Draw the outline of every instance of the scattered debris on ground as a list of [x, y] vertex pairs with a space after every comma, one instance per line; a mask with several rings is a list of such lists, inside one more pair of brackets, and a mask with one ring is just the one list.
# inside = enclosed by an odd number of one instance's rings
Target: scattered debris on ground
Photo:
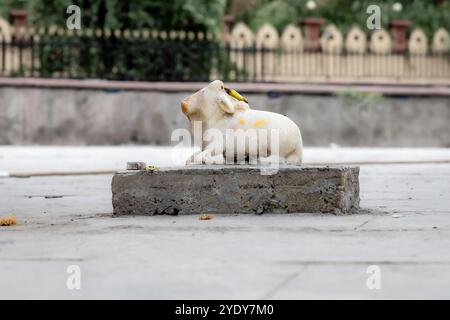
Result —
[[199, 218], [199, 220], [211, 220], [213, 217], [213, 215], [211, 214], [201, 214]]
[[0, 226], [12, 226], [17, 224], [17, 219], [16, 217], [11, 215], [6, 215], [8, 216], [0, 216]]
[[47, 196], [44, 196], [45, 199], [54, 199], [63, 198], [63, 195], [54, 195], [50, 196], [51, 195]]

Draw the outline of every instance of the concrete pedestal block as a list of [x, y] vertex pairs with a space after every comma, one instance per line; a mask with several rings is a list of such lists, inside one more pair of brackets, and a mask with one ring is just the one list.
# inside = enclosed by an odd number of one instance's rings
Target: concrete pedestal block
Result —
[[260, 167], [244, 165], [199, 165], [185, 167], [163, 168], [153, 171], [127, 171], [115, 173], [112, 182], [112, 200], [115, 215], [193, 214], [202, 213], [299, 213], [323, 213], [346, 214], [355, 212], [359, 207], [359, 167], [323, 166], [281, 166], [276, 174], [262, 176]]

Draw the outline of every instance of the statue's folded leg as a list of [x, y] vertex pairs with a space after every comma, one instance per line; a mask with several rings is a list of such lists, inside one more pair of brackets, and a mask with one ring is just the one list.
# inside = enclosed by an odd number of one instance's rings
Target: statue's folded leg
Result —
[[[189, 157], [186, 161], [186, 165], [190, 165], [201, 164], [201, 158], [198, 156], [200, 155], [202, 151], [197, 151]], [[200, 162], [198, 162], [198, 159], [200, 159]]]
[[282, 157], [274, 155], [272, 155], [270, 156], [264, 157], [260, 157], [259, 160], [260, 164], [265, 165], [267, 165], [277, 163], [285, 163], [286, 161], [287, 160]]
[[186, 161], [186, 165], [205, 164], [224, 164], [225, 160], [223, 154], [212, 155], [213, 151], [214, 150], [208, 149], [203, 151], [199, 151], [195, 153]]

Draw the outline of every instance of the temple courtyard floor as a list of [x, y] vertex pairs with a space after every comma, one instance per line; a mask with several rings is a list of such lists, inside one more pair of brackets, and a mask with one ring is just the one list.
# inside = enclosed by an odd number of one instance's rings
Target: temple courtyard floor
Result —
[[[18, 225], [0, 228], [0, 299], [25, 298], [93, 299], [97, 298], [180, 299], [342, 299], [450, 298], [450, 149], [415, 149], [305, 148], [304, 161], [311, 164], [346, 164], [360, 165], [361, 213], [345, 216], [314, 214], [214, 215], [212, 220], [199, 220], [199, 215], [181, 216], [154, 216], [112, 217], [111, 190], [112, 171], [125, 169], [126, 161], [142, 161], [159, 166], [182, 164], [185, 156], [168, 147], [142, 147], [130, 146], [108, 147], [4, 147], [0, 150], [0, 206], [0, 215], [14, 215], [18, 220]], [[91, 172], [87, 175], [57, 175], [71, 173]], [[35, 176], [43, 172], [56, 175]]]

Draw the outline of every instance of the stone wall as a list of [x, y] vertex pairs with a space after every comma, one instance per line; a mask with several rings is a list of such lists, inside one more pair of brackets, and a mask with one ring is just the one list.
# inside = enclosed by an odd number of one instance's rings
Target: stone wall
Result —
[[[12, 145], [33, 144], [62, 145], [107, 144], [169, 144], [172, 130], [189, 126], [180, 110], [179, 103], [190, 92], [171, 92], [155, 91], [43, 88], [21, 87], [0, 87], [0, 144]], [[345, 146], [393, 146], [450, 147], [450, 98], [446, 96], [424, 97], [384, 97], [369, 105], [350, 99], [330, 94], [316, 95], [300, 93], [245, 93], [252, 107], [282, 113], [292, 118], [301, 128], [305, 146], [324, 146], [334, 143]]]

